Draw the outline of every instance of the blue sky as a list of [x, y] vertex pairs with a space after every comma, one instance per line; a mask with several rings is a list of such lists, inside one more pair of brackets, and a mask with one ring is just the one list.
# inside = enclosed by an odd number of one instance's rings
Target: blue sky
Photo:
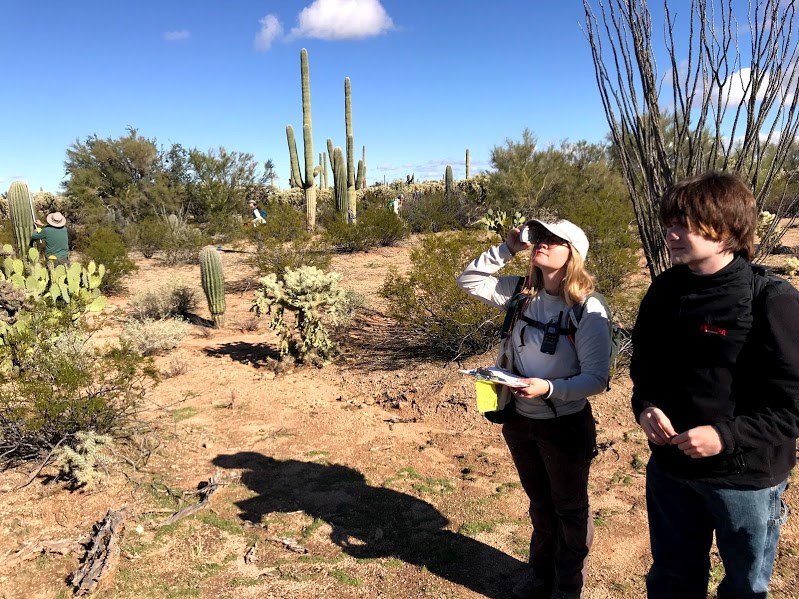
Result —
[[415, 172], [417, 179], [442, 178], [447, 164], [452, 164], [456, 179], [464, 176], [465, 149], [470, 148], [472, 174], [489, 168], [490, 150], [507, 138], [518, 139], [526, 126], [545, 144], [568, 140], [602, 141], [608, 129], [599, 100], [588, 44], [580, 29], [584, 14], [580, 0], [559, 1], [503, 0], [291, 0], [170, 0], [47, 2], [6, 0], [1, 9], [0, 64], [5, 84], [0, 99], [0, 190], [5, 191], [12, 180], [25, 179], [33, 190], [58, 191], [68, 145], [92, 135], [115, 138], [125, 135], [127, 126], [167, 147], [173, 143], [206, 151], [217, 148], [250, 153], [261, 163], [273, 159], [281, 188], [288, 185], [287, 123], [301, 132], [300, 48], [307, 48], [309, 55], [315, 156], [326, 149], [327, 138], [344, 148], [344, 77], [352, 81], [353, 124], [356, 154], [366, 145], [367, 182], [390, 181]]

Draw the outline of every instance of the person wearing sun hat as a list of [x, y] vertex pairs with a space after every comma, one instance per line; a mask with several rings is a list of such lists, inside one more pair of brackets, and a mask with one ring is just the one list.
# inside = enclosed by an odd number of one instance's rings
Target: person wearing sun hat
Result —
[[[529, 513], [533, 524], [528, 567], [511, 592], [515, 599], [580, 599], [585, 580], [587, 555], [592, 544], [594, 529], [588, 501], [588, 479], [590, 463], [596, 454], [596, 427], [588, 397], [602, 392], [607, 388], [611, 345], [607, 311], [594, 293], [594, 280], [584, 267], [590, 243], [582, 229], [570, 221], [560, 220], [549, 223], [534, 218], [521, 227], [510, 230], [504, 243], [490, 248], [472, 262], [456, 280], [459, 287], [482, 302], [507, 312], [514, 301], [514, 320], [505, 343], [512, 349], [512, 370], [529, 386], [514, 390], [515, 398], [501, 429], [529, 502]], [[526, 277], [496, 275], [518, 252], [532, 248]], [[572, 335], [570, 311], [574, 305], [583, 305], [583, 314]]]
[[69, 244], [66, 219], [61, 212], [54, 212], [47, 215], [45, 224], [38, 220], [34, 221], [37, 226], [31, 236], [31, 240], [45, 240], [45, 254], [49, 264], [55, 265], [60, 264], [69, 265]]

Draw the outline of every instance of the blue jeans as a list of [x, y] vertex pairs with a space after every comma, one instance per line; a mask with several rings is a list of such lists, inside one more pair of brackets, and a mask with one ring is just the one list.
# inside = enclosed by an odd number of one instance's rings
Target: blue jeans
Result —
[[715, 530], [717, 546], [726, 572], [718, 588], [718, 598], [766, 598], [781, 527], [788, 515], [788, 507], [781, 499], [787, 480], [773, 487], [762, 489], [733, 488], [673, 476], [663, 471], [652, 457], [647, 467], [646, 496], [653, 563], [646, 578], [647, 594], [650, 599], [704, 599], [707, 595], [712, 539]]

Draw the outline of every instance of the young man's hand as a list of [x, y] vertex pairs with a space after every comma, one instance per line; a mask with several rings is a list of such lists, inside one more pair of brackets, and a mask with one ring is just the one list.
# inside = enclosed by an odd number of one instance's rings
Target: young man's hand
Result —
[[702, 425], [688, 430], [672, 438], [670, 443], [677, 446], [685, 455], [695, 459], [715, 456], [722, 452], [724, 448], [724, 444], [716, 428], [710, 425]]
[[669, 419], [661, 409], [654, 407], [649, 407], [642, 412], [639, 418], [639, 424], [646, 435], [647, 439], [655, 445], [664, 445], [669, 443], [671, 439], [677, 435]]

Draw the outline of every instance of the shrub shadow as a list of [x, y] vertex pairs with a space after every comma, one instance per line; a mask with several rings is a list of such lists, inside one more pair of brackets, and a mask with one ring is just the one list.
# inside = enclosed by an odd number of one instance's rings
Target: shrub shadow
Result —
[[332, 527], [331, 540], [347, 554], [357, 558], [396, 558], [419, 567], [423, 566], [433, 574], [491, 598], [508, 597], [515, 578], [526, 566], [523, 562], [475, 539], [444, 529], [449, 521], [431, 504], [410, 495], [389, 488], [369, 486], [360, 471], [342, 465], [274, 459], [256, 452], [242, 452], [231, 455], [219, 455], [212, 462], [221, 468], [243, 470], [241, 480], [256, 496], [237, 502], [241, 519], [258, 523], [269, 513], [302, 511], [311, 517], [321, 519]]
[[279, 352], [273, 347], [266, 343], [231, 342], [219, 345], [219, 346], [204, 349], [204, 353], [211, 357], [217, 357], [226, 356], [235, 361], [258, 368], [265, 367], [268, 361], [275, 361], [280, 359]]

